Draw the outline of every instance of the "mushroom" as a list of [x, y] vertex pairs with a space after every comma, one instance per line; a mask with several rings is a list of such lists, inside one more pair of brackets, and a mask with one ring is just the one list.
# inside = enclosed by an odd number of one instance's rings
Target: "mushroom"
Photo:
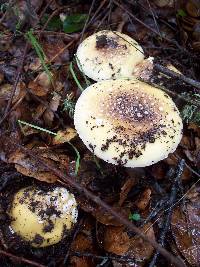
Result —
[[73, 227], [77, 220], [78, 213], [77, 208], [77, 204], [73, 194], [69, 193], [68, 190], [62, 187], [56, 187], [46, 190], [44, 190], [34, 186], [30, 186], [19, 190], [14, 196], [10, 212], [11, 220], [10, 231], [19, 235], [23, 239], [28, 242], [34, 247], [44, 247], [52, 245], [58, 243]]
[[123, 165], [127, 167], [144, 167], [155, 163], [165, 158], [177, 148], [182, 136], [182, 121], [180, 117], [179, 112], [175, 104], [169, 96], [161, 90], [136, 79], [119, 79], [117, 80], [108, 80], [99, 82], [92, 85], [85, 89], [79, 98], [75, 107], [74, 122], [77, 132], [87, 148], [100, 158], [110, 163], [117, 165]]
[[76, 53], [78, 66], [82, 72], [90, 78], [96, 81], [111, 79], [115, 79], [125, 77], [129, 77], [133, 76], [134, 70], [137, 64], [142, 62], [144, 58], [144, 53], [142, 47], [134, 40], [130, 37], [126, 35], [119, 32], [113, 31], [103, 30], [92, 35], [85, 39], [79, 46]]

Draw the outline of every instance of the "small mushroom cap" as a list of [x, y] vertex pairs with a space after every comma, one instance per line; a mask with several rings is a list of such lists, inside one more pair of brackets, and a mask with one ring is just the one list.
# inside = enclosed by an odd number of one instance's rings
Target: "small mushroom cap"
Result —
[[119, 32], [113, 31], [104, 30], [94, 34], [85, 39], [79, 46], [77, 51], [77, 55], [78, 63], [80, 70], [84, 72], [88, 77], [96, 81], [126, 77], [130, 77], [133, 76], [135, 66], [139, 63], [144, 59], [144, 55], [142, 47], [134, 40], [130, 37], [126, 35]]
[[123, 165], [127, 167], [144, 167], [155, 163], [167, 157], [169, 153], [173, 153], [180, 141], [182, 136], [182, 121], [179, 115], [179, 111], [170, 97], [163, 91], [135, 79], [125, 80], [109, 80], [96, 83], [85, 89], [76, 103], [74, 119], [75, 127], [80, 137], [89, 150], [90, 150], [98, 157], [110, 163]]
[[22, 189], [17, 192], [14, 196], [10, 212], [10, 215], [12, 219], [11, 226], [11, 231], [13, 231], [27, 241], [34, 247], [44, 247], [52, 245], [57, 243], [62, 240], [66, 233], [66, 230], [70, 230], [75, 222], [77, 221], [77, 217], [78, 213], [77, 208], [77, 204], [73, 194], [69, 193], [66, 189], [61, 187], [57, 187], [49, 191], [44, 191], [36, 187], [31, 186]]

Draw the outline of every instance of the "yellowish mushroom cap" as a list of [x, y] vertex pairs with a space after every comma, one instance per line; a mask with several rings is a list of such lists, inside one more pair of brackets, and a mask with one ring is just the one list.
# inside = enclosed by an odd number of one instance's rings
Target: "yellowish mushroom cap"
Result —
[[126, 80], [109, 80], [96, 83], [85, 89], [76, 103], [74, 119], [75, 127], [80, 137], [89, 150], [90, 150], [98, 157], [110, 163], [123, 165], [127, 167], [144, 167], [155, 163], [167, 157], [169, 153], [174, 152], [180, 142], [182, 135], [182, 121], [177, 108], [171, 98], [165, 92], [136, 79]]
[[30, 186], [20, 190], [15, 194], [10, 212], [10, 215], [12, 219], [11, 226], [11, 230], [18, 234], [23, 239], [29, 242], [34, 247], [44, 247], [52, 245], [57, 243], [62, 240], [66, 233], [66, 231], [71, 229], [76, 222], [78, 213], [77, 208], [77, 204], [73, 194], [69, 193], [66, 189], [61, 187], [57, 187], [48, 191], [45, 191], [36, 187]]
[[135, 66], [143, 60], [144, 56], [142, 47], [134, 40], [130, 37], [126, 35], [119, 32], [113, 31], [104, 30], [96, 33], [90, 36], [83, 41], [79, 46], [77, 52], [77, 57], [80, 70], [84, 72], [88, 77], [96, 81], [99, 81], [109, 79], [114, 79], [122, 77], [129, 77], [133, 76]]

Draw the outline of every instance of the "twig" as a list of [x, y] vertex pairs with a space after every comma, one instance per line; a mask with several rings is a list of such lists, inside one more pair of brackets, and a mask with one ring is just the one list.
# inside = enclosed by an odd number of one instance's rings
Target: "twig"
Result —
[[160, 72], [168, 76], [173, 78], [177, 78], [188, 84], [197, 88], [200, 89], [200, 82], [187, 77], [182, 74], [177, 73], [159, 64], [154, 64], [154, 68]]
[[1, 254], [7, 257], [11, 258], [16, 262], [23, 262], [32, 266], [41, 267], [46, 267], [45, 265], [37, 263], [37, 262], [26, 259], [22, 257], [19, 257], [8, 252], [1, 250], [0, 249], [0, 254]]
[[[3, 15], [0, 20], [0, 24], [2, 24], [2, 23], [6, 17], [8, 12], [8, 8]], [[16, 2], [16, 0], [12, 1], [14, 0], [10, 0], [8, 4], [7, 2], [8, 7], [11, 8]]]
[[111, 17], [113, 5], [113, 0], [110, 0], [109, 5], [109, 10], [108, 21], [108, 25], [110, 25]]
[[[88, 23], [87, 28], [91, 23], [95, 22], [93, 21], [96, 16], [98, 13], [102, 8], [107, 1], [108, 0], [103, 0], [97, 9]], [[97, 18], [99, 16], [98, 14]]]
[[41, 31], [43, 32], [36, 30], [34, 30], [33, 33], [39, 35], [50, 35], [55, 36], [53, 35], [58, 35], [62, 37], [70, 40], [72, 39], [76, 40], [78, 39], [80, 34], [78, 33], [68, 34], [63, 32], [47, 31]]
[[161, 39], [162, 37], [162, 36], [159, 29], [155, 16], [155, 15], [153, 11], [149, 1], [147, 0], [146, 0], [152, 15], [156, 28], [157, 28], [157, 32], [159, 33], [160, 37]]
[[63, 8], [62, 7], [57, 9], [56, 9], [48, 18], [46, 22], [43, 26], [41, 30], [40, 31], [39, 36], [40, 38], [40, 34], [44, 31], [42, 30], [45, 30], [52, 18], [58, 14], [60, 10], [61, 11]]
[[168, 93], [168, 94], [173, 96], [174, 97], [181, 99], [186, 102], [197, 106], [200, 107], [200, 102], [198, 101], [192, 100], [188, 98], [190, 97], [184, 96], [183, 95], [176, 93], [178, 92], [172, 91], [170, 90], [165, 87], [164, 87], [153, 82], [147, 81], [145, 81], [141, 79], [138, 80], [140, 80], [154, 86], [155, 87], [160, 89]]
[[4, 114], [0, 121], [0, 125], [2, 124], [9, 114], [9, 110], [11, 106], [13, 98], [15, 94], [16, 90], [21, 74], [21, 72], [22, 72], [25, 59], [28, 49], [28, 43], [27, 41], [24, 49], [24, 52], [20, 63], [15, 77], [15, 82], [13, 86], [11, 94], [9, 100], [5, 109]]
[[37, 15], [36, 10], [35, 11], [30, 0], [26, 0], [25, 3], [26, 1], [27, 12], [29, 16], [37, 22], [39, 21], [39, 19]]
[[72, 177], [68, 175], [64, 175], [62, 172], [45, 162], [32, 151], [20, 145], [15, 143], [10, 139], [10, 143], [11, 143], [22, 150], [25, 153], [30, 156], [36, 161], [44, 166], [51, 171], [62, 180], [57, 181], [64, 185], [69, 185], [75, 188], [79, 193], [83, 193], [88, 199], [90, 199], [112, 215], [116, 218], [116, 220], [125, 225], [130, 231], [134, 232], [140, 237], [144, 240], [151, 244], [154, 248], [160, 252], [165, 258], [179, 267], [184, 267], [185, 265], [182, 260], [175, 257], [169, 252], [159, 244], [155, 241], [146, 236], [146, 235], [131, 222], [127, 219], [121, 214], [116, 211], [110, 206], [102, 200], [97, 196], [76, 182]]
[[[159, 32], [156, 31], [146, 24], [139, 19], [130, 12], [122, 5], [115, 0], [113, 0], [114, 3], [123, 10], [131, 17], [136, 21], [152, 32], [159, 36], [160, 36]], [[166, 36], [165, 38], [161, 37], [164, 39], [166, 39]]]
[[94, 5], [96, 1], [97, 0], [92, 0], [92, 1], [89, 11], [88, 16], [86, 20], [82, 31], [81, 34], [79, 42], [79, 44], [82, 42], [84, 33], [85, 33], [86, 28], [87, 28], [91, 13], [93, 9]]
[[79, 231], [81, 226], [82, 226], [84, 219], [84, 217], [82, 217], [77, 226], [73, 234], [73, 236], [70, 241], [70, 242], [67, 246], [67, 251], [65, 257], [63, 261], [63, 263], [65, 266], [68, 260], [69, 255], [71, 254], [70, 251], [71, 253], [71, 248], [72, 244], [74, 241]]
[[41, 20], [41, 19], [50, 5], [55, 1], [53, 0], [49, 0], [51, 1], [48, 1], [46, 5], [41, 12], [39, 16], [39, 20]]
[[107, 255], [103, 256], [97, 255], [90, 253], [76, 251], [72, 251], [70, 254], [71, 256], [84, 257], [90, 257], [96, 259], [106, 259], [115, 260], [121, 262], [129, 262], [134, 263], [135, 261], [135, 259], [130, 258], [126, 256], [113, 256]]
[[[173, 210], [173, 204], [176, 198], [177, 192], [177, 186], [179, 182], [183, 172], [185, 164], [185, 160], [181, 160], [178, 165], [178, 168], [176, 176], [174, 180], [173, 185], [171, 191], [169, 202], [170, 207], [169, 208], [167, 213], [163, 221], [162, 233], [161, 234], [159, 239], [159, 243], [163, 246], [164, 246], [165, 237], [169, 228], [171, 217]], [[149, 267], [154, 267], [156, 263], [158, 257], [160, 253], [157, 251], [156, 251], [149, 265]]]
[[[114, 3], [123, 10], [132, 18], [140, 24], [142, 25], [149, 30], [160, 37], [160, 36], [159, 32], [158, 32], [150, 27], [150, 26], [146, 24], [135, 16], [133, 14], [117, 1], [115, 0], [113, 0]], [[174, 40], [172, 40], [162, 35], [162, 39], [168, 42], [173, 44], [178, 48], [185, 52], [185, 53], [190, 54], [186, 49], [182, 47]]]

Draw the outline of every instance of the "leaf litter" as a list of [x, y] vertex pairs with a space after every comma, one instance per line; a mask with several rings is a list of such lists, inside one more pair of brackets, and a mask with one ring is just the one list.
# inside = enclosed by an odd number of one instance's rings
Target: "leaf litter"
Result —
[[[6, 213], [4, 209], [8, 188], [31, 183], [54, 184], [59, 182], [59, 177], [10, 143], [10, 139], [36, 153], [47, 163], [62, 171], [73, 176], [74, 180], [104, 200], [116, 210], [121, 212], [125, 218], [133, 218], [137, 213], [139, 220], [130, 220], [152, 240], [158, 240], [162, 233], [163, 211], [167, 209], [174, 177], [179, 160], [183, 158], [187, 163], [180, 179], [170, 222], [167, 229], [165, 246], [168, 250], [182, 257], [188, 266], [198, 266], [200, 259], [199, 200], [198, 171], [200, 164], [200, 142], [198, 92], [196, 88], [160, 73], [152, 68], [150, 64], [148, 73], [142, 73], [143, 78], [171, 91], [185, 122], [183, 139], [177, 151], [162, 162], [143, 169], [130, 170], [110, 165], [94, 157], [85, 147], [77, 135], [73, 123], [74, 106], [81, 92], [88, 82], [78, 70], [73, 56], [80, 40], [101, 29], [121, 30], [137, 40], [142, 45], [146, 56], [155, 57], [155, 62], [166, 66], [170, 64], [186, 76], [199, 80], [199, 49], [200, 1], [166, 1], [162, 0], [146, 1], [94, 1], [94, 7], [90, 15], [91, 1], [81, 1], [77, 0], [67, 4], [62, 1], [25, 1], [3, 1], [0, 10], [0, 105], [0, 116], [4, 116], [7, 104], [13, 92], [13, 86], [19, 63], [23, 54], [27, 33], [29, 45], [20, 77], [13, 96], [7, 119], [1, 125], [0, 155], [1, 159], [0, 170], [2, 185], [0, 207], [0, 220], [4, 225], [10, 222], [1, 215]], [[63, 266], [67, 252], [69, 266], [141, 266], [148, 265], [156, 252], [150, 244], [127, 229], [112, 216], [96, 204], [76, 192], [83, 221], [69, 243], [64, 243], [60, 249], [50, 250], [33, 251], [29, 247], [27, 255], [22, 247], [6, 244], [11, 254], [30, 259], [35, 264], [39, 263], [49, 266]], [[163, 257], [158, 256], [156, 266], [171, 266]], [[2, 265], [9, 266], [12, 257], [2, 256]], [[19, 125], [18, 120], [26, 122], [30, 125]], [[11, 178], [17, 173], [21, 176], [15, 179]], [[0, 242], [1, 250], [4, 246], [2, 238]], [[188, 103], [188, 99], [195, 102], [195, 104]], [[188, 191], [195, 182], [193, 190]], [[183, 201], [177, 202], [184, 195]], [[25, 261], [19, 266], [26, 266]], [[31, 125], [39, 126], [34, 129]], [[48, 131], [55, 133], [49, 135]], [[138, 20], [134, 20], [134, 15]]]

